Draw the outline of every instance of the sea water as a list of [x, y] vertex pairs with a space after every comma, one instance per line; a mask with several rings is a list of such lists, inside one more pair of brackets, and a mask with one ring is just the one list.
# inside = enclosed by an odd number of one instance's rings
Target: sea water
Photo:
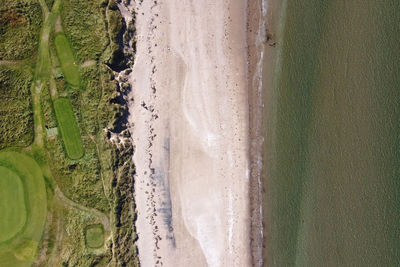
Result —
[[274, 69], [268, 77], [263, 77], [265, 102], [265, 136], [263, 182], [265, 192], [263, 197], [264, 231], [265, 245], [264, 258], [266, 266], [398, 266], [400, 262], [400, 40], [400, 1], [394, 0], [288, 0], [282, 2], [280, 22], [276, 29], [275, 60], [266, 63]]

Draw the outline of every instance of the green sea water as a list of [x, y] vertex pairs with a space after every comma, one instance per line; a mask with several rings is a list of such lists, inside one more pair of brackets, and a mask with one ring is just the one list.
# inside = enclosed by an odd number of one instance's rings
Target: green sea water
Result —
[[266, 266], [400, 266], [400, 8], [400, 0], [287, 0], [283, 5], [281, 31], [278, 35], [278, 55], [273, 86], [264, 90], [271, 90], [265, 113], [266, 125], [264, 181], [265, 193], [264, 197], [265, 250], [264, 257]]

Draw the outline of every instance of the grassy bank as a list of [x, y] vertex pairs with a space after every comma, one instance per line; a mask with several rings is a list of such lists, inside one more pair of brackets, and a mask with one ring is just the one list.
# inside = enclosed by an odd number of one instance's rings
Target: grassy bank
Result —
[[268, 109], [268, 115], [276, 118], [268, 124], [266, 151], [271, 159], [265, 173], [268, 189], [267, 200], [270, 206], [268, 228], [270, 249], [268, 257], [271, 266], [395, 266], [400, 260], [400, 241], [394, 237], [400, 234], [397, 226], [400, 214], [399, 197], [399, 115], [400, 96], [398, 90], [400, 84], [398, 72], [399, 66], [399, 53], [394, 44], [399, 43], [399, 36], [393, 25], [399, 25], [400, 6], [396, 1], [333, 1], [329, 2], [293, 0], [287, 2], [286, 17], [283, 39], [277, 48], [281, 50], [281, 64], [274, 90], [275, 108]]

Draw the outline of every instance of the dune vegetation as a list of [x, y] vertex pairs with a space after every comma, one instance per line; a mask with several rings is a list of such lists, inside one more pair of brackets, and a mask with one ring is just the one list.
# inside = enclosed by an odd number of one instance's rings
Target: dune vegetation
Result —
[[[37, 1], [19, 0], [0, 0], [0, 118], [0, 186], [13, 194], [1, 194], [1, 203], [13, 203], [5, 206], [0, 205], [0, 212], [8, 215], [0, 218], [0, 229], [8, 229], [0, 235], [0, 265], [11, 266], [70, 266], [119, 266], [123, 260], [135, 267], [136, 261], [135, 234], [132, 228], [134, 214], [130, 183], [134, 168], [130, 161], [133, 151], [131, 146], [119, 147], [109, 141], [111, 132], [119, 134], [123, 108], [117, 99], [119, 87], [115, 81], [112, 62], [119, 45], [122, 28], [122, 20], [112, 1], [42, 0]], [[110, 23], [117, 26], [111, 30], [107, 29]]]

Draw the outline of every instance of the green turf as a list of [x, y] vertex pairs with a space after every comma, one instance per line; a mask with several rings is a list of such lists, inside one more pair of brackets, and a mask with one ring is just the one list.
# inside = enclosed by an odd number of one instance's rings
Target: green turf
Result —
[[103, 246], [104, 242], [104, 230], [102, 226], [103, 225], [92, 225], [88, 227], [87, 226], [86, 231], [85, 238], [87, 247], [92, 248], [99, 248]]
[[68, 98], [60, 98], [54, 101], [54, 108], [60, 131], [68, 157], [72, 159], [78, 159], [82, 157], [84, 153], [83, 145], [81, 137], [80, 132], [74, 113], [71, 103]]
[[38, 164], [31, 158], [21, 153], [9, 151], [4, 151], [0, 153], [0, 162], [1, 170], [4, 174], [4, 167], [12, 171], [21, 179], [24, 190], [26, 211], [27, 211], [26, 223], [12, 239], [0, 243], [0, 266], [30, 266], [37, 254], [37, 245], [41, 239], [46, 217], [47, 207], [47, 203], [46, 190], [42, 172]]
[[55, 44], [57, 52], [58, 57], [61, 63], [62, 70], [65, 76], [67, 82], [71, 85], [77, 87], [80, 85], [80, 76], [78, 67], [75, 61], [73, 53], [68, 40], [64, 34], [58, 34], [55, 38]]
[[10, 170], [6, 168], [0, 166], [0, 230], [0, 243], [12, 238], [16, 234], [19, 232], [24, 225], [26, 221], [27, 216], [25, 207], [23, 186], [21, 181], [17, 174]]

